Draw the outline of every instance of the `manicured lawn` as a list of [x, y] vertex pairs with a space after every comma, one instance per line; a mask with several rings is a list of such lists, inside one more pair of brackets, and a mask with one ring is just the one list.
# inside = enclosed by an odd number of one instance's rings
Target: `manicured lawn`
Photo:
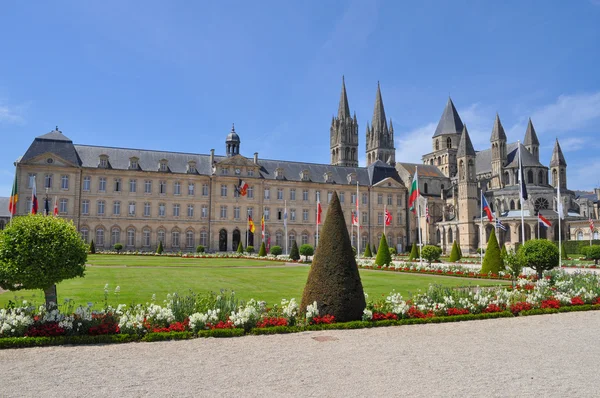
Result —
[[[240, 299], [246, 300], [253, 298], [266, 301], [271, 304], [277, 303], [283, 298], [295, 298], [300, 301], [309, 270], [308, 266], [272, 268], [260, 267], [244, 268], [239, 266], [259, 261], [236, 259], [198, 259], [197, 266], [181, 267], [168, 267], [177, 262], [194, 261], [189, 259], [154, 257], [144, 258], [138, 260], [161, 260], [155, 267], [123, 267], [99, 266], [87, 268], [85, 277], [65, 281], [57, 286], [59, 302], [67, 298], [75, 299], [76, 304], [84, 304], [91, 302], [100, 304], [104, 303], [104, 285], [109, 283], [109, 303], [115, 305], [119, 303], [129, 304], [133, 302], [143, 303], [151, 300], [152, 295], [156, 293], [157, 301], [162, 302], [168, 293], [178, 292], [185, 293], [190, 289], [197, 293], [203, 293], [223, 289], [234, 290]], [[502, 282], [486, 281], [452, 277], [360, 270], [364, 288], [371, 299], [386, 295], [394, 290], [404, 295], [427, 289], [430, 284], [438, 284], [450, 287], [483, 285], [492, 286]], [[0, 294], [0, 307], [4, 307], [9, 300], [24, 299], [39, 304], [43, 302], [43, 295], [41, 291], [20, 291]], [[126, 264], [138, 261], [132, 256], [117, 256]], [[114, 290], [116, 286], [120, 286], [120, 295], [115, 295]], [[216, 264], [240, 264], [237, 266], [216, 266]], [[279, 263], [266, 261], [266, 265], [274, 266]], [[97, 258], [90, 256], [89, 262], [98, 262]]]
[[138, 266], [153, 267], [165, 267], [174, 266], [178, 267], [187, 266], [201, 266], [208, 267], [212, 266], [219, 267], [237, 267], [241, 266], [245, 267], [258, 266], [260, 267], [282, 265], [283, 262], [229, 258], [193, 258], [154, 256], [120, 255], [102, 255], [97, 254], [93, 255], [88, 255], [87, 264], [102, 266], [121, 266], [134, 267]]

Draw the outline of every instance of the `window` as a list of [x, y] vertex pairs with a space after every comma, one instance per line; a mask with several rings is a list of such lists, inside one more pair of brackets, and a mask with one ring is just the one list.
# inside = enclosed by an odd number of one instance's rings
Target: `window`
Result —
[[377, 219], [378, 225], [383, 225], [383, 214], [382, 212], [378, 212], [378, 217]]
[[367, 212], [362, 212], [362, 219], [361, 224], [366, 225], [368, 221], [368, 216]]
[[145, 202], [144, 205], [144, 215], [145, 217], [149, 217], [151, 214], [151, 206], [149, 202]]
[[28, 213], [30, 213], [32, 209], [32, 205], [31, 198], [28, 197], [26, 201], [26, 208]]
[[593, 238], [594, 240], [598, 240], [598, 231], [594, 231], [593, 234]]
[[174, 204], [173, 207], [173, 216], [175, 217], [179, 217], [180, 215], [180, 205], [178, 204]]
[[279, 200], [283, 200], [283, 190], [282, 188], [278, 188], [277, 191], [277, 199]]
[[89, 207], [90, 201], [88, 200], [82, 200], [82, 214], [85, 215], [89, 215]]
[[47, 174], [45, 175], [44, 186], [46, 188], [52, 188], [52, 183], [53, 175], [51, 174]]
[[134, 216], [135, 214], [136, 206], [135, 202], [129, 202], [128, 209], [128, 213], [130, 216]]
[[276, 245], [281, 247], [283, 244], [283, 234], [281, 231], [277, 231], [276, 234], [275, 243]]
[[401, 218], [402, 216], [401, 212], [398, 212], [397, 214], [396, 221], [397, 219], [397, 224], [400, 225], [402, 224]]
[[356, 204], [356, 197], [357, 197], [356, 193], [351, 193], [351, 202], [352, 204]]
[[197, 171], [196, 167], [196, 163], [193, 161], [189, 161], [188, 164], [187, 172], [191, 174], [195, 174]]
[[130, 158], [130, 162], [129, 167], [131, 169], [138, 169], [138, 159], [136, 158]]
[[100, 177], [99, 180], [99, 184], [98, 191], [101, 192], [105, 192], [106, 190], [106, 178], [104, 177]]
[[388, 206], [392, 206], [393, 204], [393, 196], [392, 194], [388, 194], [387, 197], [387, 204]]
[[100, 216], [105, 214], [105, 202], [102, 200], [101, 200], [97, 202], [97, 214]]
[[205, 219], [206, 218], [208, 217], [208, 209], [207, 205], [202, 205], [201, 210], [201, 218]]
[[166, 207], [164, 203], [159, 203], [159, 209], [158, 216], [160, 217], [164, 217], [165, 215], [165, 211]]
[[247, 176], [252, 176], [254, 175], [254, 171], [252, 170], [248, 170], [247, 172]]
[[80, 230], [80, 235], [83, 241], [83, 242], [88, 243], [89, 235], [89, 231], [87, 227], [82, 227]]
[[309, 210], [305, 209], [303, 209], [303, 218], [302, 218], [305, 222], [309, 220]]
[[249, 217], [253, 217], [253, 209], [252, 207], [248, 207], [247, 210], [247, 214]]
[[377, 203], [378, 205], [382, 205], [383, 203], [383, 194], [378, 194], [377, 197]]
[[187, 207], [187, 216], [191, 218], [194, 216], [194, 205], [192, 204], [188, 204]]
[[[402, 197], [401, 195], [397, 195], [397, 206], [400, 207], [402, 206]], [[442, 191], [443, 189], [443, 184], [442, 186]]]
[[344, 192], [340, 192], [340, 193], [339, 197], [340, 203], [344, 203], [345, 199], [345, 194]]
[[450, 137], [448, 137], [446, 141], [447, 147], [449, 149], [453, 148], [452, 147], [452, 141]]
[[294, 188], [290, 189], [290, 199], [291, 201], [295, 201], [296, 199], [296, 190], [297, 189]]
[[533, 184], [534, 176], [532, 169], [527, 172], [527, 183], [529, 184]]
[[290, 209], [290, 221], [296, 221], [296, 209]]
[[239, 187], [238, 186], [234, 184], [233, 187], [233, 194], [234, 198], [236, 198], [240, 197]]
[[308, 189], [304, 189], [302, 193], [303, 197], [302, 201], [308, 201], [309, 193]]
[[142, 244], [143, 247], [148, 247], [150, 246], [150, 242], [151, 232], [150, 230], [146, 228], [147, 229], [143, 229], [143, 233]]
[[195, 184], [193, 183], [188, 183], [188, 196], [193, 196], [194, 194], [195, 188]]
[[131, 228], [127, 230], [127, 246], [130, 247], [134, 247], [135, 245], [135, 230], [132, 228]]
[[264, 208], [264, 217], [266, 221], [270, 220], [270, 209], [268, 208]]
[[288, 250], [291, 250], [291, 246], [292, 247], [295, 240], [296, 240], [296, 236], [295, 236], [294, 232], [290, 232], [288, 235]]
[[164, 172], [168, 171], [168, 162], [165, 160], [161, 160], [159, 164], [159, 171]]
[[194, 232], [190, 230], [186, 231], [186, 247], [189, 248], [193, 248], [194, 246]]
[[578, 231], [577, 234], [577, 240], [579, 240], [579, 241], [583, 240], [583, 233], [582, 231]]
[[120, 215], [121, 202], [119, 201], [115, 201], [113, 204], [113, 215]]
[[180, 233], [177, 231], [172, 231], [172, 245], [171, 243], [172, 248], [176, 248], [180, 247]]
[[87, 176], [83, 178], [83, 182], [82, 189], [83, 191], [88, 192], [90, 191], [91, 183], [91, 177]]
[[121, 179], [119, 178], [115, 178], [114, 183], [115, 181], [114, 187], [114, 191], [116, 192], [120, 192], [121, 190]]
[[252, 186], [249, 186], [247, 190], [247, 194], [248, 198], [254, 198], [254, 194], [253, 192], [254, 190]]
[[307, 232], [303, 232], [301, 238], [302, 245], [303, 244], [308, 244], [309, 238], [309, 236]]
[[264, 198], [265, 200], [269, 200], [270, 198], [270, 188], [265, 188], [264, 191]]
[[158, 230], [157, 235], [157, 240], [158, 242], [162, 242], [164, 246], [165, 242], [166, 233], [165, 231], [161, 229], [162, 230]]
[[202, 196], [208, 196], [209, 193], [208, 184], [202, 184]]
[[95, 244], [98, 246], [103, 247], [104, 245], [104, 229], [102, 228], [98, 228], [96, 231], [96, 240]]
[[320, 201], [320, 191], [315, 191], [315, 201]]
[[205, 246], [205, 248], [208, 244], [207, 233], [206, 231], [201, 231], [200, 234], [200, 245]]
[[283, 209], [279, 208], [277, 210], [277, 220], [282, 220], [283, 218]]
[[221, 186], [221, 197], [226, 197], [227, 195], [227, 185], [223, 184]]
[[179, 182], [175, 182], [174, 185], [174, 195], [180, 195], [181, 193], [181, 183]]
[[137, 190], [137, 180], [135, 179], [130, 179], [129, 182], [129, 191], [133, 193], [135, 193]]
[[67, 214], [67, 209], [68, 199], [60, 199], [59, 202], [59, 213], [63, 214]]
[[166, 181], [159, 181], [159, 194], [166, 194], [167, 188], [167, 186]]
[[152, 192], [152, 181], [150, 180], [145, 180], [144, 186], [144, 193], [149, 194]]
[[428, 192], [428, 184], [426, 183], [424, 183], [423, 189], [423, 193], [427, 194]]
[[227, 206], [223, 205], [221, 206], [220, 207], [220, 218], [222, 219], [226, 219], [227, 217]]
[[228, 175], [228, 168], [221, 168], [221, 174], [224, 175]]
[[327, 194], [327, 203], [329, 204], [331, 201], [332, 197], [332, 193], [330, 190]]
[[362, 203], [363, 205], [367, 205], [368, 201], [368, 195], [367, 193], [363, 193], [362, 196]]
[[111, 246], [113, 246], [118, 243], [120, 243], [120, 229], [117, 227], [116, 227], [112, 229], [111, 234]]
[[105, 157], [101, 157], [99, 161], [99, 167], [103, 168], [107, 168], [108, 166], [108, 159]]
[[239, 220], [240, 218], [240, 207], [238, 206], [234, 206], [234, 218], [235, 220]]
[[28, 183], [27, 188], [32, 190], [36, 175], [37, 174], [29, 174], [28, 177]]
[[67, 175], [62, 175], [61, 178], [61, 189], [66, 190], [70, 189], [69, 188], [69, 176]]

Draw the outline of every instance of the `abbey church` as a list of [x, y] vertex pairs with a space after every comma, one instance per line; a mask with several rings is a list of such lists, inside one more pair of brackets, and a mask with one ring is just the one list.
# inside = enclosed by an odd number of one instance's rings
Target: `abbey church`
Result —
[[[547, 167], [539, 159], [540, 142], [530, 119], [522, 143], [508, 143], [499, 115], [491, 125], [490, 148], [476, 151], [452, 100], [448, 99], [437, 127], [432, 133], [432, 152], [422, 155], [422, 164], [397, 162], [393, 122], [386, 118], [381, 89], [378, 83], [372, 119], [366, 124], [365, 145], [366, 166], [359, 166], [359, 128], [356, 113], [351, 113], [345, 84], [343, 80], [337, 114], [332, 117], [330, 128], [330, 164], [320, 164], [260, 158], [258, 153], [244, 154], [241, 135], [233, 128], [224, 138], [224, 153], [218, 154], [213, 148], [204, 154], [98, 146], [88, 143], [75, 143], [57, 129], [37, 137], [15, 164], [19, 190], [18, 215], [31, 212], [32, 189], [36, 186], [40, 213], [57, 205], [59, 216], [73, 220], [85, 242], [94, 241], [97, 248], [109, 250], [120, 242], [126, 250], [153, 251], [161, 241], [166, 251], [192, 251], [200, 244], [210, 251], [233, 251], [241, 241], [244, 246], [277, 245], [288, 251], [294, 240], [299, 244], [318, 244], [317, 203], [321, 203], [324, 215], [334, 190], [338, 192], [353, 245], [362, 252], [367, 244], [377, 244], [385, 229], [389, 244], [401, 252], [417, 241], [417, 223], [420, 219], [424, 243], [439, 244], [445, 251], [457, 239], [464, 253], [472, 253], [486, 241], [494, 225], [481, 218], [481, 199], [483, 195], [505, 227], [499, 234], [500, 244], [513, 245], [520, 240], [521, 211], [525, 220], [525, 238], [539, 237], [557, 240], [556, 191], [560, 180], [563, 206], [568, 212], [562, 231], [564, 239], [583, 239], [598, 233], [585, 228], [588, 218], [597, 218], [600, 190], [591, 195], [568, 190], [566, 161], [557, 140]], [[418, 218], [408, 208], [408, 188], [417, 172], [422, 199], [421, 214]], [[529, 197], [522, 207], [519, 200], [518, 159], [520, 151]], [[537, 228], [538, 212], [554, 224], [549, 230]], [[238, 189], [241, 181], [248, 186], [243, 196]], [[254, 220], [255, 232], [249, 229], [248, 219]], [[352, 225], [353, 211], [360, 226]], [[261, 231], [260, 220], [264, 218], [266, 227]], [[386, 225], [386, 211], [392, 217]]]

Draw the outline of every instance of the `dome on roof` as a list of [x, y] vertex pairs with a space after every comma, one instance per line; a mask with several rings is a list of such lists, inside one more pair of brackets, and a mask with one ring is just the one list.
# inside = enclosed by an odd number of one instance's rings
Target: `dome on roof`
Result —
[[233, 124], [232, 127], [231, 132], [227, 135], [226, 142], [234, 142], [239, 143], [240, 141], [239, 135], [235, 132], [235, 128]]

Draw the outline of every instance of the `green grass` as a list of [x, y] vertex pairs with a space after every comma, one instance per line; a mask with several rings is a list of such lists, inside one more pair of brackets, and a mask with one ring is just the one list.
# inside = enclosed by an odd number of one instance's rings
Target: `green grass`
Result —
[[[67, 298], [74, 299], [76, 304], [97, 303], [104, 304], [104, 285], [109, 284], [108, 302], [113, 305], [120, 303], [129, 304], [133, 302], [143, 303], [151, 300], [152, 295], [156, 294], [158, 303], [163, 301], [168, 293], [178, 292], [185, 293], [190, 289], [197, 293], [203, 293], [223, 289], [234, 290], [239, 298], [246, 300], [253, 298], [266, 301], [271, 304], [277, 303], [283, 298], [300, 300], [309, 270], [309, 266], [275, 268], [257, 267], [244, 268], [240, 266], [256, 261], [239, 259], [200, 259], [196, 266], [180, 267], [168, 267], [178, 261], [191, 261], [187, 259], [160, 257], [161, 264], [167, 267], [127, 267], [105, 266], [87, 267], [85, 278], [78, 278], [65, 281], [57, 286], [59, 302]], [[503, 282], [493, 281], [485, 281], [453, 277], [360, 270], [365, 292], [373, 299], [384, 296], [394, 290], [406, 296], [428, 288], [429, 284], [438, 284], [449, 287], [468, 286], [493, 286]], [[5, 306], [9, 300], [15, 301], [15, 297], [39, 304], [43, 303], [43, 294], [40, 290], [0, 293], [0, 308]], [[90, 256], [89, 262], [98, 262], [98, 257], [117, 265], [119, 258], [126, 264], [136, 260], [130, 256]], [[239, 266], [214, 266], [223, 262]], [[116, 286], [120, 286], [120, 295], [113, 293]], [[278, 265], [272, 261], [265, 265]]]
[[120, 255], [108, 255], [88, 254], [87, 264], [99, 266], [140, 267], [185, 267], [189, 266], [220, 267], [237, 267], [241, 266], [245, 267], [258, 266], [258, 267], [282, 265], [283, 262], [272, 261], [231, 258], [193, 258], [154, 256]]

